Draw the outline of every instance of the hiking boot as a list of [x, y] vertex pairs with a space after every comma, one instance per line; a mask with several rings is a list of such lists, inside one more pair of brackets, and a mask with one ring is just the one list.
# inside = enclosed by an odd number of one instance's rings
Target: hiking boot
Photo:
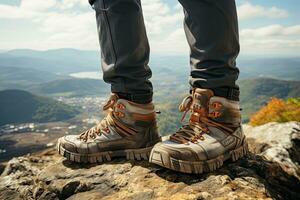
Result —
[[108, 161], [115, 157], [125, 157], [131, 160], [139, 160], [143, 159], [148, 160], [150, 152], [154, 145], [161, 140], [157, 130], [156, 117], [153, 103], [145, 104], [139, 104], [119, 98], [116, 94], [112, 94], [109, 100], [103, 108], [107, 113], [106, 117], [97, 125], [79, 135], [68, 135], [63, 137], [58, 140], [57, 147], [59, 153], [68, 159], [75, 162], [92, 163]]
[[235, 161], [247, 154], [248, 150], [246, 139], [241, 126], [241, 120], [239, 102], [226, 99], [222, 97], [214, 96], [213, 91], [206, 89], [202, 89], [198, 88], [193, 90], [192, 95], [185, 98], [179, 108], [180, 111], [184, 113], [182, 121], [187, 113], [187, 112], [191, 112], [189, 121], [187, 125], [183, 125], [175, 134], [171, 135], [169, 139], [163, 142], [156, 144], [152, 150], [149, 161], [169, 169], [186, 173], [193, 173], [200, 174], [200, 173], [213, 171], [222, 166], [224, 161], [230, 159]]

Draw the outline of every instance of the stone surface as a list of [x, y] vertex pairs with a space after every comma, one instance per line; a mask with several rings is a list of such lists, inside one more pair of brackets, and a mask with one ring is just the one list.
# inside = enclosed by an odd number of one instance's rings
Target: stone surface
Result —
[[268, 124], [256, 127], [252, 127], [248, 125], [243, 126], [245, 133], [249, 141], [251, 150], [257, 154], [262, 156], [271, 161], [279, 163], [289, 174], [293, 174], [295, 176], [300, 176], [299, 164], [300, 160], [300, 123], [296, 122], [290, 122], [286, 123], [268, 123]]
[[[300, 199], [300, 183], [297, 175], [286, 170], [279, 161], [279, 165], [274, 158], [269, 161], [266, 156], [251, 154], [246, 158], [241, 159], [235, 163], [226, 162], [223, 167], [212, 173], [200, 175], [190, 175], [178, 173], [150, 164], [146, 161], [138, 162], [119, 160], [99, 165], [74, 164], [67, 161], [61, 157], [52, 149], [40, 153], [12, 159], [8, 163], [3, 173], [0, 178], [0, 199], [39, 199], [43, 200], [60, 199], [69, 199], [73, 200], [90, 199], [134, 199], [138, 200], [157, 199], [169, 199], [180, 200], [189, 199], [193, 200], [210, 199]], [[260, 148], [266, 144], [258, 143], [256, 150], [261, 149], [257, 153], [262, 154], [273, 144]], [[256, 144], [254, 140], [250, 143], [253, 148]], [[286, 126], [289, 127], [295, 123]], [[284, 125], [283, 123], [276, 126]]]

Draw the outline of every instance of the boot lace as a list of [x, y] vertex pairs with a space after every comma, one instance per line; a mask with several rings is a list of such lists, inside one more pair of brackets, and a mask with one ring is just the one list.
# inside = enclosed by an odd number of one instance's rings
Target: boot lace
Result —
[[179, 111], [184, 113], [183, 114], [181, 120], [182, 124], [188, 112], [193, 112], [193, 114], [197, 116], [198, 120], [197, 121], [191, 120], [190, 119], [188, 124], [183, 124], [181, 128], [175, 133], [170, 136], [170, 140], [177, 143], [187, 144], [190, 142], [194, 143], [198, 143], [200, 141], [198, 140], [203, 141], [204, 139], [203, 135], [205, 134], [209, 134], [209, 130], [208, 128], [209, 126], [218, 128], [228, 133], [232, 133], [234, 129], [227, 127], [229, 126], [213, 121], [213, 118], [217, 117], [219, 115], [210, 114], [206, 113], [202, 108], [201, 110], [201, 106], [196, 104], [193, 105], [193, 99], [192, 95], [190, 95], [183, 99], [183, 100], [179, 107]]
[[[95, 126], [81, 133], [78, 137], [78, 139], [82, 140], [86, 143], [90, 137], [90, 139], [94, 139], [98, 136], [102, 136], [100, 135], [104, 132], [108, 134], [110, 133], [110, 131], [109, 127], [114, 127], [114, 128], [117, 132], [127, 136], [132, 135], [136, 133], [136, 130], [126, 126], [116, 118], [119, 117], [124, 117], [124, 114], [120, 112], [114, 112], [113, 109], [116, 103], [118, 98], [114, 93], [103, 107], [104, 111], [108, 112], [106, 116]], [[119, 105], [119, 108], [124, 109], [125, 109], [124, 105]]]

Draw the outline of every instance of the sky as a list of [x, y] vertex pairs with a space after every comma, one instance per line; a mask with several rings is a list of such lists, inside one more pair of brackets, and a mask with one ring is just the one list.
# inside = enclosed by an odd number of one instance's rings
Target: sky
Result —
[[[42, 50], [58, 48], [72, 48], [88, 50], [95, 50], [99, 49], [99, 45], [96, 27], [95, 12], [85, 0], [0, 0], [0, 50], [5, 50], [21, 48]], [[300, 0], [236, 0], [237, 6], [239, 22], [241, 49], [241, 54], [248, 55], [269, 55], [300, 56]], [[185, 37], [183, 29], [183, 13], [181, 5], [175, 0], [142, 0], [145, 22], [152, 53], [165, 55], [168, 54], [188, 54], [189, 50]]]

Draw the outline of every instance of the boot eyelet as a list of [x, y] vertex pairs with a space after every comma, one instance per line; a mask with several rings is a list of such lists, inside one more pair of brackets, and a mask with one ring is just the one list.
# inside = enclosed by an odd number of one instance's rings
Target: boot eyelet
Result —
[[217, 110], [220, 110], [222, 108], [222, 104], [219, 102], [214, 102], [213, 104], [212, 102], [212, 107]]
[[209, 117], [214, 118], [216, 118], [221, 116], [221, 112], [214, 111], [214, 112], [209, 113]]
[[126, 108], [124, 104], [120, 103], [118, 105], [117, 103], [117, 108], [118, 108], [122, 110], [124, 110]]
[[109, 128], [105, 128], [104, 130], [106, 133], [110, 133], [110, 132]]
[[199, 143], [198, 139], [194, 139], [191, 141], [194, 145], [195, 144]]

